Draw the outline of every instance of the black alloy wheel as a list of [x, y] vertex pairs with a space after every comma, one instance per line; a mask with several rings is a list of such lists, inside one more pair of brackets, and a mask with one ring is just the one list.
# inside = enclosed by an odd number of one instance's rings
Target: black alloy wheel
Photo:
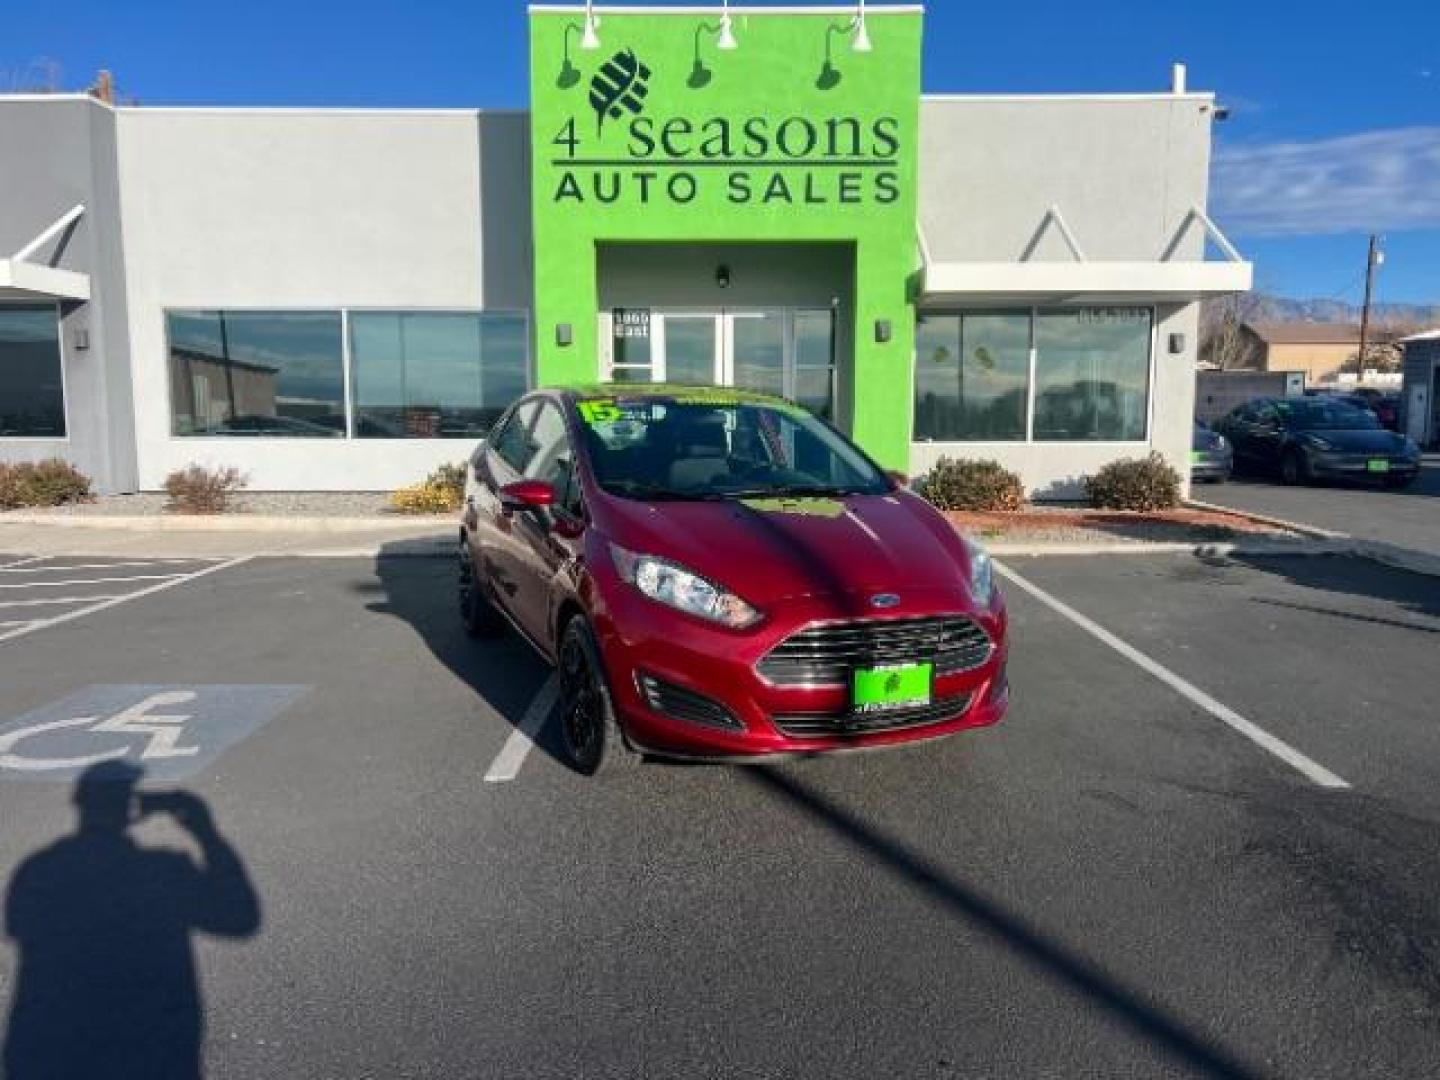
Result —
[[594, 775], [636, 763], [640, 757], [627, 747], [616, 718], [601, 659], [591, 631], [583, 618], [575, 617], [566, 626], [560, 650], [559, 669], [561, 710], [561, 741], [572, 766], [583, 775]]

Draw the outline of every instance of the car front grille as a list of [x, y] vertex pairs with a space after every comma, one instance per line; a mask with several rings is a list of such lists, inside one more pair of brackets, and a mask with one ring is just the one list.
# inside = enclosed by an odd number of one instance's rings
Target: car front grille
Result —
[[705, 726], [739, 730], [743, 727], [733, 714], [722, 704], [702, 694], [658, 679], [648, 674], [641, 674], [638, 680], [640, 688], [646, 702], [652, 709], [675, 719]]
[[796, 738], [819, 738], [854, 736], [911, 729], [942, 723], [963, 714], [970, 704], [973, 695], [963, 694], [934, 701], [925, 705], [873, 712], [782, 714], [773, 717], [773, 722], [784, 734]]
[[758, 672], [775, 685], [847, 685], [854, 668], [907, 663], [933, 663], [935, 675], [942, 676], [973, 669], [984, 663], [992, 652], [992, 643], [983, 628], [967, 615], [933, 617], [861, 620], [824, 624], [801, 630], [773, 648], [757, 665]]

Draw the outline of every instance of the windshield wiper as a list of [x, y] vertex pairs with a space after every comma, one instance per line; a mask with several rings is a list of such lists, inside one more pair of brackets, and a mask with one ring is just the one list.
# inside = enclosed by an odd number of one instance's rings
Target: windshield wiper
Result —
[[625, 497], [658, 501], [690, 501], [701, 497], [696, 494], [656, 485], [633, 481], [611, 481], [601, 485], [607, 492]]
[[720, 497], [733, 499], [764, 498], [831, 497], [837, 498], [865, 493], [867, 489], [854, 487], [842, 487], [818, 485], [778, 485], [773, 487], [735, 490], [715, 493]]

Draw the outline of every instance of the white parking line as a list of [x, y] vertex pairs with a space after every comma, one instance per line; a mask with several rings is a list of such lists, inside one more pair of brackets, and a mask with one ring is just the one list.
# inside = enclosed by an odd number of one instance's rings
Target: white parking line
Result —
[[0, 583], [0, 589], [23, 589], [41, 587], [79, 586], [137, 581], [168, 580], [182, 575], [168, 574], [160, 575], [150, 574], [148, 575], [135, 575], [123, 577], [106, 577], [90, 579], [50, 580], [13, 583]]
[[553, 672], [541, 687], [484, 776], [485, 782], [507, 782], [514, 779], [534, 745], [534, 741], [544, 723], [549, 716], [558, 698], [558, 678]]
[[1347, 789], [1350, 784], [1320, 764], [1245, 718], [1183, 678], [1009, 568], [996, 562], [996, 569], [1008, 580], [1169, 686], [1190, 701], [1301, 773], [1318, 786], [1334, 789]]
[[88, 603], [96, 601], [117, 599], [129, 594], [105, 594], [100, 595], [49, 597], [41, 599], [13, 600], [0, 600], [0, 608], [41, 606], [46, 605], [81, 603]]
[[7, 563], [0, 569], [8, 569], [25, 566], [38, 562], [44, 561], [48, 557], [42, 556], [34, 556]]
[[[252, 560], [253, 556], [247, 555], [206, 566], [196, 571], [162, 581], [142, 589], [116, 596], [78, 598], [82, 601], [101, 601], [78, 609], [45, 619], [38, 620], [27, 625], [0, 634], [0, 643], [18, 638], [49, 627], [62, 624], [111, 607], [160, 592], [210, 574], [225, 570]], [[59, 602], [60, 601], [30, 601], [6, 603], [0, 606], [15, 606], [32, 603]]]
[[203, 563], [214, 561], [207, 559], [171, 559], [131, 560], [102, 563], [89, 563], [49, 566], [34, 566], [29, 564], [50, 557], [37, 557], [0, 566], [0, 573], [31, 574], [45, 572], [63, 572], [83, 570], [106, 570], [118, 568], [157, 566]]

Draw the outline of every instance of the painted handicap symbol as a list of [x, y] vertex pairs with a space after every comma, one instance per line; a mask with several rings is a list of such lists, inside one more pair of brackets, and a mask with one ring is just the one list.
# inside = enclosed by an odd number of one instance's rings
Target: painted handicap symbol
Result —
[[197, 755], [201, 750], [199, 745], [181, 746], [182, 725], [193, 717], [189, 714], [152, 714], [152, 709], [192, 703], [198, 695], [192, 690], [175, 690], [155, 693], [103, 720], [91, 715], [41, 722], [0, 736], [0, 768], [34, 772], [59, 769], [76, 769], [128, 756], [133, 746], [122, 745], [115, 749], [74, 757], [28, 757], [15, 751], [28, 738], [54, 731], [88, 725], [91, 732], [124, 736], [143, 735], [147, 740], [138, 757], [144, 761]]
[[186, 685], [92, 685], [9, 721], [0, 720], [0, 780], [64, 781], [77, 778], [84, 770], [102, 762], [124, 759], [143, 765], [152, 781], [178, 781], [211, 763], [232, 745], [251, 736], [311, 689], [304, 685], [206, 684]]

